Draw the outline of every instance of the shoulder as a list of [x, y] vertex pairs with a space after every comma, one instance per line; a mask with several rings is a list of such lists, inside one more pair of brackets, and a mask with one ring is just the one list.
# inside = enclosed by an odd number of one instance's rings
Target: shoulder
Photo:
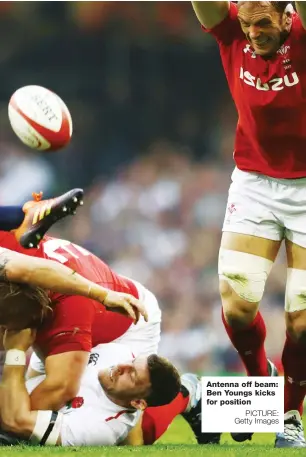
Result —
[[98, 446], [105, 445], [103, 446], [116, 445], [120, 439], [120, 436], [125, 433], [125, 425], [120, 423], [119, 430], [115, 430], [105, 422], [102, 414], [99, 414], [99, 411], [94, 408], [81, 408], [71, 413], [64, 416], [61, 430], [62, 444], [64, 446]]
[[117, 343], [109, 343], [105, 344], [100, 344], [95, 347], [91, 351], [91, 356], [92, 360], [96, 359], [96, 364], [100, 367], [98, 368], [107, 367], [116, 364], [122, 363], [128, 360], [132, 360], [134, 358], [132, 353], [130, 349], [125, 345]]
[[296, 40], [300, 40], [302, 39], [305, 43], [306, 35], [306, 31], [303, 26], [302, 22], [298, 14], [297, 13], [293, 13], [292, 26], [291, 33], [290, 31], [291, 39]]

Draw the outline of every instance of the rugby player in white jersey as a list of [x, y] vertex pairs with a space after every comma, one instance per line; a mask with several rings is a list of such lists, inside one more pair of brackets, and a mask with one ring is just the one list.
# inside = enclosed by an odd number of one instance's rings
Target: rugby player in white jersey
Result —
[[29, 393], [43, 380], [44, 375], [25, 381], [26, 350], [34, 343], [35, 331], [28, 329], [18, 331], [6, 331], [3, 342], [6, 350], [6, 357], [3, 374], [0, 408], [2, 430], [12, 435], [2, 434], [2, 444], [14, 444], [22, 438], [31, 444], [73, 446], [115, 445], [122, 443], [130, 431], [136, 424], [142, 411], [148, 406], [160, 406], [171, 402], [179, 393], [181, 386], [180, 376], [175, 368], [169, 361], [156, 355], [134, 357], [130, 349], [123, 345], [116, 343], [100, 345], [92, 350], [88, 365], [82, 378], [79, 393], [67, 406], [58, 411], [31, 411]]

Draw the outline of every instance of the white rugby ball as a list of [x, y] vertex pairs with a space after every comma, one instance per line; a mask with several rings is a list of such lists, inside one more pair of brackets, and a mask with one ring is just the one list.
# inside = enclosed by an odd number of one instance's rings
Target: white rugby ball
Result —
[[18, 89], [12, 96], [9, 102], [8, 113], [10, 123], [13, 130], [22, 142], [31, 148], [42, 151], [53, 151], [62, 148], [68, 144], [72, 135], [72, 121], [70, 113], [67, 107], [61, 98], [50, 90], [40, 86], [30, 85]]

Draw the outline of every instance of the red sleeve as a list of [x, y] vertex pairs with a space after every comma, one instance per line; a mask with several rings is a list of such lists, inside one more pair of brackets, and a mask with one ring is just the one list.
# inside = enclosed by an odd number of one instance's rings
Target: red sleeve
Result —
[[208, 29], [201, 25], [203, 31], [209, 33], [214, 36], [219, 44], [228, 45], [239, 38], [244, 38], [244, 35], [241, 29], [240, 24], [238, 18], [238, 12], [237, 7], [234, 3], [230, 2], [230, 7], [229, 12], [225, 19], [219, 24], [212, 29]]
[[[52, 318], [41, 327], [38, 332], [35, 344], [35, 348], [42, 353], [45, 357], [61, 353], [73, 351], [84, 351], [89, 352], [92, 347], [92, 325], [95, 319], [97, 303], [90, 299], [84, 297], [74, 296], [70, 296], [59, 299], [54, 308]], [[103, 306], [100, 311], [103, 312]]]
[[298, 14], [297, 13], [293, 13], [293, 22], [291, 34], [292, 33], [294, 34], [296, 39], [299, 40], [303, 40], [303, 44], [305, 45], [305, 41], [306, 31], [303, 26], [302, 22]]

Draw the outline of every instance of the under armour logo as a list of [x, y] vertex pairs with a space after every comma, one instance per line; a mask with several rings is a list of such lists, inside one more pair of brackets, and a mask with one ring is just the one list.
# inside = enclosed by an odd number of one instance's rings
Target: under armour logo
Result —
[[291, 384], [295, 384], [301, 386], [299, 387], [303, 387], [306, 386], [306, 380], [299, 381], [295, 381], [292, 377], [287, 376], [287, 381]]
[[96, 365], [99, 358], [99, 354], [97, 353], [94, 353], [90, 354], [88, 365], [91, 364]]
[[251, 45], [249, 44], [247, 44], [243, 50], [243, 51], [245, 54], [250, 53], [252, 58], [254, 58], [255, 60], [256, 56], [255, 50], [254, 52], [251, 48]]

